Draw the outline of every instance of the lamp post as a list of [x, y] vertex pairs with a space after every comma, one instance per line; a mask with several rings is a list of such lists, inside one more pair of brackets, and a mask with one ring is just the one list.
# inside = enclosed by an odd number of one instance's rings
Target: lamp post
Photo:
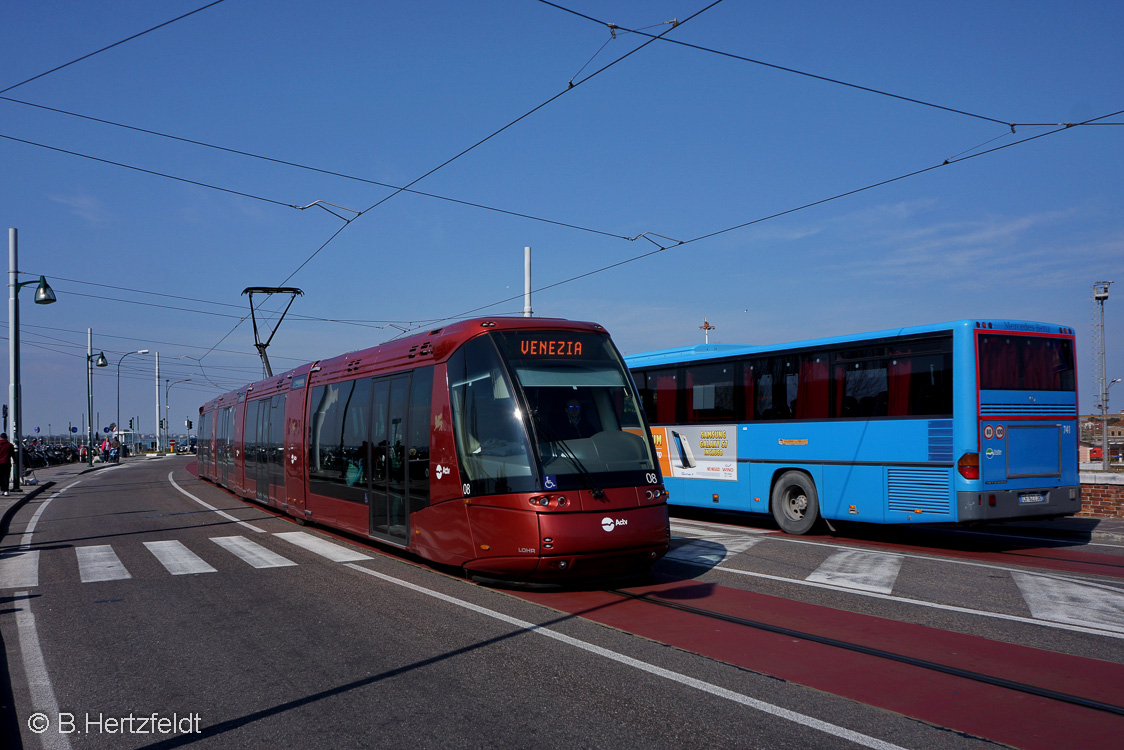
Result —
[[92, 329], [88, 329], [88, 352], [86, 356], [87, 362], [88, 405], [87, 426], [87, 458], [88, 466], [92, 466], [94, 445], [92, 417], [93, 413], [92, 384], [92, 375], [93, 367], [107, 367], [108, 363], [103, 352], [95, 356], [92, 352]]
[[1110, 466], [1108, 439], [1107, 435], [1108, 425], [1108, 390], [1110, 386], [1106, 383], [1108, 376], [1106, 365], [1104, 326], [1104, 303], [1109, 298], [1110, 288], [1112, 281], [1100, 281], [1093, 284], [1094, 302], [1099, 308], [1099, 321], [1095, 320], [1095, 349], [1100, 350], [1093, 353], [1096, 358], [1099, 354], [1099, 361], [1094, 361], [1095, 369], [1099, 364], [1098, 381], [1101, 412], [1102, 464], [1102, 470], [1108, 471]]
[[10, 371], [9, 390], [12, 442], [14, 446], [13, 474], [11, 482], [11, 490], [19, 493], [22, 474], [22, 442], [20, 431], [22, 426], [19, 339], [19, 317], [18, 294], [20, 288], [29, 284], [38, 283], [34, 300], [36, 304], [49, 304], [56, 301], [56, 296], [42, 275], [38, 281], [18, 282], [18, 252], [17, 229], [9, 228], [9, 367]]
[[169, 435], [169, 448], [170, 446], [170, 427], [168, 415], [170, 408], [169, 400], [168, 396], [171, 386], [185, 382], [190, 382], [192, 378], [178, 380], [169, 382], [166, 378], [165, 399], [165, 416], [163, 420], [165, 425], [165, 430], [167, 430]]
[[1109, 398], [1109, 391], [1113, 385], [1122, 382], [1120, 378], [1114, 378], [1104, 388], [1102, 428], [1102, 469], [1107, 472], [1111, 466], [1110, 453], [1110, 442], [1108, 436], [1108, 427], [1107, 414]]
[[[149, 353], [149, 349], [143, 349], [132, 352], [127, 352], [119, 359], [117, 371], [117, 413], [116, 428], [119, 435], [121, 430], [120, 407], [120, 384], [121, 364], [126, 357], [132, 354], [145, 354]], [[123, 447], [118, 450], [123, 450]], [[120, 456], [120, 451], [118, 455]]]

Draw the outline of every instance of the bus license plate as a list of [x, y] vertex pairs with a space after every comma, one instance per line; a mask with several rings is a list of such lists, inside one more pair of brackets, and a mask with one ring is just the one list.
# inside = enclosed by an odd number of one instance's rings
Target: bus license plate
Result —
[[1019, 504], [1046, 503], [1046, 497], [1040, 493], [1030, 493], [1028, 494], [1023, 494], [1019, 496]]

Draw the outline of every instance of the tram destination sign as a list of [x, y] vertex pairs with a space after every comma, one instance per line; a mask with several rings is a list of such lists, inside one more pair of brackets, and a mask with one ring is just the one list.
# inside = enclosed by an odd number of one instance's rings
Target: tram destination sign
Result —
[[604, 351], [599, 335], [579, 332], [559, 331], [535, 331], [531, 332], [504, 332], [503, 336], [509, 355], [525, 360], [552, 360], [603, 359]]

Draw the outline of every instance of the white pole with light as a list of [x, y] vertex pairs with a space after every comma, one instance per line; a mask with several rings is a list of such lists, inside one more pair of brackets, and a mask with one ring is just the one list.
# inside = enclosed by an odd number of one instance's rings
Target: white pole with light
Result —
[[11, 441], [14, 447], [13, 466], [13, 475], [11, 481], [11, 491], [19, 493], [22, 476], [22, 442], [20, 431], [22, 425], [19, 338], [19, 318], [18, 295], [19, 289], [29, 284], [38, 283], [35, 298], [35, 304], [49, 304], [56, 301], [55, 294], [42, 275], [38, 281], [18, 282], [18, 253], [17, 228], [9, 228], [9, 237], [9, 399], [11, 423]]
[[161, 435], [161, 410], [160, 384], [159, 371], [159, 352], [155, 353], [155, 375], [156, 397], [156, 453], [160, 453]]
[[103, 352], [95, 356], [92, 352], [92, 329], [88, 329], [87, 375], [88, 395], [87, 436], [87, 457], [88, 467], [93, 465], [94, 446], [93, 409], [92, 384], [92, 372], [93, 366], [106, 367], [108, 363]]
[[169, 382], [166, 378], [165, 398], [165, 416], [164, 420], [165, 424], [165, 429], [168, 430], [168, 446], [170, 450], [170, 424], [168, 414], [170, 408], [169, 393], [171, 386], [185, 382], [191, 382], [191, 378], [190, 378]]
[[[137, 351], [125, 353], [119, 360], [117, 371], [117, 420], [115, 424], [118, 435], [120, 435], [121, 431], [120, 406], [120, 386], [121, 364], [126, 357], [132, 354], [145, 354], [149, 353], [149, 349], [143, 349]], [[123, 440], [122, 442], [122, 448], [119, 448], [119, 452], [123, 447]]]

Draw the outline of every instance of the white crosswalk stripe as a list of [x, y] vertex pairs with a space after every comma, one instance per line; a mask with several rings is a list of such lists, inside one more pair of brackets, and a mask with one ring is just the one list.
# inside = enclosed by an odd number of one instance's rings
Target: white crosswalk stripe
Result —
[[251, 566], [258, 569], [275, 567], [294, 566], [298, 564], [264, 547], [241, 536], [214, 537], [210, 540], [230, 552]]
[[172, 575], [184, 575], [217, 572], [217, 570], [187, 548], [183, 543], [173, 540], [161, 541], [145, 542], [144, 545]]
[[0, 554], [0, 589], [32, 587], [38, 587], [38, 579], [39, 550], [16, 550]]
[[369, 556], [304, 532], [287, 532], [275, 534], [275, 536], [328, 559], [334, 562], [348, 562], [373, 559]]
[[83, 583], [127, 579], [132, 577], [115, 553], [110, 545], [93, 545], [95, 546], [76, 547], [75, 552], [77, 556], [80, 578]]
[[902, 563], [902, 558], [897, 555], [851, 550], [844, 550], [832, 554], [810, 575], [804, 580], [829, 584], [854, 589], [888, 594], [892, 591]]
[[1106, 586], [1072, 581], [1054, 577], [1013, 571], [1012, 576], [1030, 610], [1033, 618], [1103, 629], [1124, 633], [1124, 591]]

